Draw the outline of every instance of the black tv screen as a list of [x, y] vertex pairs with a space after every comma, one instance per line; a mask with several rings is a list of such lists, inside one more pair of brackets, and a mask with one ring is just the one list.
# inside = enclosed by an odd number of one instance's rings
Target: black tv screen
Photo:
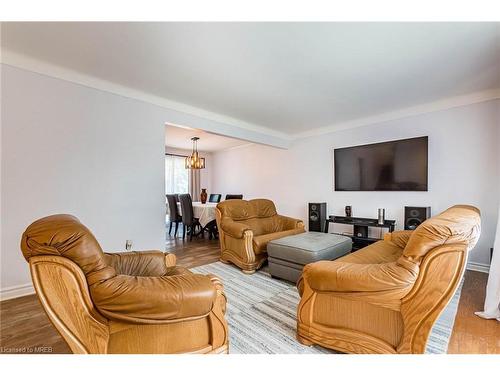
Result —
[[422, 137], [343, 148], [334, 149], [334, 176], [335, 191], [428, 191], [428, 136]]

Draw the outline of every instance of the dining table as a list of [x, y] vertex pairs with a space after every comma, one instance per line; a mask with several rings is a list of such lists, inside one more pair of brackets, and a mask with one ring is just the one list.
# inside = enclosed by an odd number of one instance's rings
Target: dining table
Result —
[[[206, 227], [207, 224], [215, 220], [216, 220], [215, 211], [217, 203], [213, 203], [209, 202], [204, 203], [196, 201], [197, 202], [192, 202], [193, 208], [194, 217], [198, 219], [202, 227]], [[177, 202], [177, 206], [179, 211], [179, 214], [182, 215], [182, 209], [180, 203], [181, 202]]]

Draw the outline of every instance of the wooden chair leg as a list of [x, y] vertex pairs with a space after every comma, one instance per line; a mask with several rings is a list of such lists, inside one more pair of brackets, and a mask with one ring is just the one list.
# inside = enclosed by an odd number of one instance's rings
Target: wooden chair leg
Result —
[[179, 223], [180, 222], [176, 221], [175, 226], [174, 237], [178, 236], [177, 235]]
[[183, 240], [185, 239], [186, 235], [186, 226], [183, 222], [183, 232], [182, 236]]
[[172, 225], [172, 221], [170, 221], [169, 230], [168, 234], [171, 235]]

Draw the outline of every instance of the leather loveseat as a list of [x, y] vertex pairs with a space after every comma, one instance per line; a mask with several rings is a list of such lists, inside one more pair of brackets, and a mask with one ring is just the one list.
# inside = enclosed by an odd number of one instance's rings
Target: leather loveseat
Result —
[[465, 267], [469, 250], [475, 246], [480, 234], [480, 211], [473, 206], [454, 206], [421, 224], [415, 231], [401, 231], [390, 233], [383, 240], [334, 261], [322, 261], [306, 265], [298, 285], [301, 298], [297, 315], [297, 339], [305, 345], [316, 344], [343, 352], [354, 353], [423, 353], [433, 324], [451, 299], [460, 283]]
[[54, 215], [36, 221], [27, 228], [22, 237], [21, 248], [24, 256], [29, 262], [34, 286], [41, 303], [51, 321], [74, 353], [228, 353], [228, 333], [225, 312], [226, 301], [220, 281], [214, 276], [193, 274], [185, 268], [175, 266], [175, 256], [157, 251], [115, 253], [105, 254], [92, 233], [74, 217], [69, 215]]
[[277, 214], [275, 204], [269, 199], [255, 199], [253, 200], [228, 200], [217, 204], [216, 214], [221, 250], [221, 261], [234, 263], [246, 273], [252, 273], [260, 267], [267, 258], [267, 243], [272, 240], [304, 232], [304, 225], [302, 221]]

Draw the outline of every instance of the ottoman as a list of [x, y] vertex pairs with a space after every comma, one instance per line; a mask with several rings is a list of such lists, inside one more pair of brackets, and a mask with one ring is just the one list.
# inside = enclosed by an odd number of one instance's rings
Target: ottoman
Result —
[[333, 260], [349, 253], [352, 248], [352, 241], [350, 237], [340, 235], [317, 232], [307, 232], [270, 241], [267, 246], [269, 272], [272, 276], [287, 280], [295, 283], [300, 277], [303, 267], [307, 264], [322, 260]]

